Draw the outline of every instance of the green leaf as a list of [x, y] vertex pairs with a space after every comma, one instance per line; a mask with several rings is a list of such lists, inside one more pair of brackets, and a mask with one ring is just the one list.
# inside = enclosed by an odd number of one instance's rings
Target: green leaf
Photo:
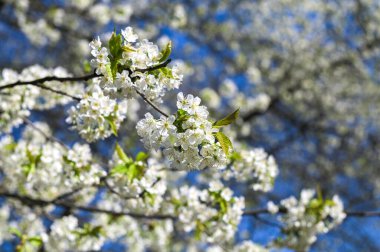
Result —
[[116, 136], [118, 136], [117, 127], [115, 123], [114, 122], [113, 118], [110, 116], [106, 117], [103, 117], [106, 119], [110, 126], [112, 133]]
[[218, 128], [228, 125], [234, 122], [238, 118], [239, 112], [239, 108], [232, 113], [225, 117], [215, 122], [214, 121], [213, 127]]
[[155, 202], [156, 195], [154, 194], [148, 193], [150, 192], [145, 191], [144, 194], [144, 198], [147, 202], [148, 201], [149, 204], [153, 206]]
[[116, 76], [116, 74], [114, 78], [113, 73], [113, 72], [111, 68], [111, 66], [112, 65], [108, 64], [106, 65], [106, 69], [108, 76], [110, 76], [114, 79]]
[[128, 167], [128, 170], [127, 177], [130, 184], [136, 177], [138, 179], [142, 177], [144, 173], [143, 167], [138, 165], [134, 163]]
[[241, 154], [237, 152], [232, 152], [234, 153], [231, 153], [229, 157], [232, 162], [238, 160], [242, 159], [242, 158]]
[[200, 222], [202, 221], [197, 220], [196, 223], [195, 231], [194, 236], [195, 236], [195, 240], [199, 241], [201, 239], [202, 235], [206, 229], [207, 227], [206, 228], [206, 223]]
[[10, 233], [20, 238], [22, 237], [22, 235], [21, 231], [14, 227], [10, 227], [9, 230]]
[[79, 239], [86, 237], [94, 237], [99, 238], [100, 235], [105, 233], [101, 225], [93, 226], [89, 225], [91, 224], [85, 223], [82, 229], [72, 231], [72, 233], [76, 234], [77, 235]]
[[185, 132], [185, 131], [182, 126], [182, 123], [186, 121], [187, 121], [190, 116], [189, 115], [185, 110], [179, 109], [177, 112], [175, 122], [174, 120], [173, 125], [177, 127], [178, 132], [181, 133]]
[[119, 60], [111, 60], [111, 64], [110, 67], [113, 80], [114, 79], [115, 79], [118, 72], [118, 68]]
[[16, 143], [12, 141], [11, 143], [7, 144], [3, 147], [6, 151], [13, 152], [15, 149], [17, 145]]
[[90, 62], [87, 60], [85, 61], [84, 61], [83, 65], [83, 69], [85, 73], [89, 73], [93, 70], [92, 69]]
[[327, 206], [334, 206], [337, 204], [333, 201], [334, 200], [329, 199], [325, 200], [324, 205]]
[[123, 150], [118, 143], [116, 143], [115, 148], [116, 151], [118, 156], [120, 159], [121, 160], [126, 163], [130, 162], [131, 161], [130, 159]]
[[143, 152], [139, 152], [136, 156], [135, 160], [138, 161], [144, 161], [149, 157], [147, 153]]
[[29, 237], [27, 240], [29, 243], [36, 247], [39, 247], [43, 245], [43, 242], [41, 238], [37, 236], [33, 236], [35, 237]]
[[172, 43], [170, 40], [165, 47], [161, 52], [161, 54], [160, 52], [161, 57], [158, 61], [161, 63], [165, 62], [169, 57], [171, 53], [172, 49]]
[[172, 79], [174, 78], [173, 73], [171, 68], [167, 67], [163, 67], [159, 69], [160, 72], [164, 77]]
[[119, 164], [115, 166], [114, 166], [111, 171], [111, 175], [120, 174], [127, 174], [128, 172], [128, 166], [127, 168], [126, 164]]
[[35, 164], [34, 163], [30, 163], [22, 166], [23, 170], [24, 173], [27, 178], [29, 178], [30, 174], [33, 174], [35, 172], [36, 168]]
[[[123, 49], [122, 44], [122, 38], [121, 34], [119, 34], [117, 35], [114, 31], [109, 41], [109, 48], [111, 56], [112, 56], [110, 60], [111, 64], [110, 65], [111, 76], [112, 76], [114, 80], [118, 71], [119, 60], [122, 58]], [[109, 73], [108, 70], [107, 68], [107, 72]]]
[[125, 52], [135, 52], [136, 50], [136, 49], [129, 45], [126, 45], [122, 47], [122, 50]]
[[217, 140], [220, 144], [226, 156], [227, 155], [229, 154], [229, 150], [232, 149], [232, 144], [229, 138], [222, 132], [218, 132], [214, 134]]
[[113, 32], [111, 37], [109, 41], [109, 49], [111, 54], [113, 58], [121, 58], [121, 55], [123, 51], [122, 48], [122, 38], [121, 34], [117, 34], [114, 32]]

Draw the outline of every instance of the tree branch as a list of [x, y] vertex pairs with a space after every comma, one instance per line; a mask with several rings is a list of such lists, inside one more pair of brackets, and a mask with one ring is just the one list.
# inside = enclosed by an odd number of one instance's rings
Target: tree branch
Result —
[[[353, 211], [347, 210], [345, 212], [348, 218], [349, 217], [380, 217], [380, 211]], [[255, 216], [263, 214], [272, 214], [265, 208], [262, 209], [250, 210], [244, 212], [243, 215], [246, 216]], [[280, 208], [278, 213], [282, 213], [280, 214], [286, 213], [286, 209], [282, 208]]]
[[70, 82], [81, 81], [85, 81], [101, 76], [94, 73], [88, 75], [77, 77], [64, 77], [50, 76], [38, 79], [31, 81], [17, 81], [17, 82], [0, 86], [0, 90], [2, 90], [12, 88], [17, 86], [30, 85], [41, 87], [40, 83], [41, 84], [48, 81]]
[[14, 199], [24, 204], [34, 206], [40, 206], [42, 207], [53, 204], [53, 205], [70, 209], [75, 210], [80, 210], [95, 213], [101, 213], [108, 214], [114, 216], [129, 216], [138, 219], [157, 219], [161, 220], [168, 219], [175, 219], [175, 216], [167, 215], [162, 214], [148, 215], [137, 213], [122, 211], [116, 211], [103, 209], [95, 207], [87, 206], [76, 205], [73, 203], [60, 201], [59, 199], [53, 200], [48, 200], [38, 199], [27, 196], [20, 195], [16, 193], [6, 192], [2, 191], [4, 192], [0, 192], [0, 197], [4, 197]]
[[136, 93], [140, 95], [145, 102], [146, 102], [158, 112], [164, 116], [167, 117], [169, 117], [169, 115], [164, 112], [159, 108], [142, 93], [136, 89]]
[[[8, 89], [19, 86], [31, 85], [56, 93], [69, 97], [79, 102], [82, 99], [79, 97], [73, 96], [59, 90], [56, 90], [47, 86], [43, 85], [44, 82], [51, 81], [67, 82], [86, 81], [99, 77], [104, 76], [101, 74], [99, 75], [94, 72], [94, 73], [88, 75], [76, 77], [64, 77], [50, 76], [38, 79], [31, 81], [18, 81], [14, 83], [7, 84], [0, 86], [0, 91], [3, 90]], [[168, 59], [164, 62], [156, 65], [145, 69], [135, 69], [134, 72], [139, 72], [144, 73], [150, 71], [156, 70], [167, 66], [171, 61], [171, 59]], [[142, 93], [136, 89], [137, 94], [139, 94], [142, 99], [155, 109], [155, 110], [167, 118], [169, 116], [159, 108]], [[126, 69], [130, 72], [132, 70]]]
[[[95, 213], [101, 213], [108, 214], [114, 216], [129, 216], [138, 219], [157, 219], [162, 220], [167, 219], [171, 219], [175, 220], [178, 217], [171, 215], [159, 214], [149, 215], [124, 211], [118, 211], [108, 210], [100, 208], [89, 206], [75, 205], [74, 203], [62, 201], [60, 197], [53, 200], [46, 200], [34, 198], [27, 196], [20, 195], [20, 194], [3, 191], [0, 191], [0, 197], [4, 197], [13, 199], [17, 200], [22, 203], [31, 206], [39, 206], [43, 207], [51, 204], [56, 206], [63, 207], [67, 208], [71, 210], [80, 210]], [[380, 211], [346, 211], [347, 217], [380, 217]], [[268, 210], [264, 208], [262, 209], [250, 210], [243, 213], [244, 216], [257, 216], [263, 214], [270, 214]], [[284, 213], [287, 211], [283, 208], [279, 208], [279, 213]]]

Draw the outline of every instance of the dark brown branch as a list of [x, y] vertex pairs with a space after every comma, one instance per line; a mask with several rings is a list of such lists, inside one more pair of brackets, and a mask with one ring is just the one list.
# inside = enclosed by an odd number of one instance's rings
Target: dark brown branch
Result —
[[43, 131], [43, 130], [38, 127], [31, 121], [27, 118], [23, 118], [24, 122], [38, 132], [47, 140], [51, 142], [56, 142], [66, 149], [68, 149], [68, 147], [61, 141], [53, 136], [50, 136]]
[[167, 215], [162, 214], [148, 215], [137, 213], [122, 211], [116, 211], [103, 209], [95, 207], [87, 206], [75, 205], [74, 203], [59, 201], [61, 200], [47, 200], [37, 199], [27, 196], [23, 196], [16, 193], [4, 192], [0, 192], [0, 197], [5, 197], [17, 200], [24, 204], [32, 206], [39, 206], [43, 207], [52, 204], [56, 206], [67, 208], [73, 210], [80, 210], [95, 213], [101, 213], [108, 214], [114, 216], [128, 216], [139, 219], [175, 219], [175, 216]]
[[77, 77], [62, 77], [50, 76], [39, 79], [38, 79], [31, 81], [17, 81], [17, 82], [0, 86], [0, 90], [2, 90], [12, 88], [17, 86], [30, 85], [34, 85], [43, 88], [40, 84], [42, 84], [45, 82], [50, 81], [69, 82], [81, 81], [85, 81], [101, 76], [94, 73], [88, 75]]
[[[122, 211], [116, 211], [103, 209], [95, 207], [87, 206], [76, 205], [70, 202], [65, 202], [57, 198], [53, 200], [48, 200], [38, 199], [27, 196], [20, 195], [16, 193], [13, 193], [4, 191], [0, 193], [0, 197], [4, 197], [14, 199], [19, 201], [24, 204], [32, 206], [39, 206], [43, 207], [52, 204], [60, 207], [64, 207], [73, 210], [80, 210], [95, 213], [101, 213], [108, 214], [114, 216], [122, 216], [124, 215], [140, 219], [176, 219], [177, 217], [172, 215], [158, 214], [152, 215], [148, 215], [137, 213]], [[380, 217], [380, 211], [346, 211], [347, 217]], [[256, 216], [262, 214], [270, 214], [267, 208], [251, 210], [243, 212], [243, 216]], [[279, 213], [284, 213], [287, 211], [283, 208], [279, 208]]]
[[[81, 101], [81, 98], [73, 96], [61, 91], [53, 89], [42, 84], [48, 81], [70, 82], [81, 81], [87, 81], [94, 78], [102, 76], [97, 74], [95, 72], [88, 75], [76, 77], [61, 77], [51, 76], [42, 78], [31, 81], [17, 81], [17, 82], [0, 86], [0, 91], [3, 90], [12, 88], [18, 86], [32, 85], [53, 92], [69, 97], [77, 101]], [[164, 62], [154, 66], [144, 69], [137, 69], [133, 71], [138, 72], [144, 73], [150, 71], [156, 70], [167, 66], [171, 61], [171, 59], [169, 59]], [[142, 93], [136, 90], [137, 94], [139, 94], [145, 102], [146, 102], [151, 106], [158, 112], [168, 118], [168, 115], [159, 108]]]
[[138, 72], [144, 73], [146, 72], [156, 70], [167, 66], [171, 61], [171, 59], [168, 59], [164, 62], [151, 67], [144, 69], [136, 69], [133, 71]]
[[[345, 212], [348, 218], [349, 217], [380, 217], [380, 211], [353, 211], [347, 210]], [[265, 208], [261, 209], [259, 209], [246, 211], [242, 214], [245, 216], [254, 216], [264, 214], [270, 214], [270, 212]], [[282, 208], [280, 208], [279, 211], [279, 213], [286, 213], [286, 209]]]
[[34, 86], [39, 87], [39, 88], [47, 90], [52, 92], [55, 93], [65, 96], [66, 96], [73, 99], [77, 101], [79, 101], [82, 99], [79, 97], [74, 96], [62, 91], [54, 89], [44, 85], [40, 84], [34, 84]]

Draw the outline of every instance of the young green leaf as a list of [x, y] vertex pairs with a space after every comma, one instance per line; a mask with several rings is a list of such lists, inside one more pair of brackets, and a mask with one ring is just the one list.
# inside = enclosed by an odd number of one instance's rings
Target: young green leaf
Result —
[[111, 37], [109, 41], [109, 49], [111, 54], [113, 58], [117, 58], [117, 59], [121, 58], [122, 51], [122, 38], [121, 34], [118, 34], [118, 35], [114, 32], [113, 32]]
[[128, 169], [126, 165], [127, 164], [119, 164], [115, 166], [114, 166], [111, 171], [111, 175], [120, 174], [126, 174], [128, 173]]
[[128, 53], [129, 52], [134, 52], [137, 50], [135, 49], [130, 45], [124, 45], [122, 48], [123, 51]]
[[144, 174], [144, 168], [141, 166], [134, 163], [128, 167], [128, 170], [127, 177], [130, 184], [135, 178], [141, 178]]
[[39, 247], [43, 245], [43, 242], [41, 238], [37, 236], [32, 236], [34, 237], [30, 237], [26, 240], [35, 247]]
[[241, 154], [237, 152], [234, 152], [230, 154], [229, 157], [229, 158], [232, 162], [238, 160], [242, 159], [242, 158]]
[[161, 56], [159, 60], [158, 59], [159, 63], [162, 63], [166, 61], [169, 57], [171, 53], [172, 49], [172, 43], [170, 40], [165, 47], [161, 52], [160, 54]]
[[85, 73], [89, 73], [93, 70], [92, 69], [90, 62], [87, 60], [83, 62], [83, 69]]
[[148, 154], [144, 152], [139, 152], [136, 156], [135, 160], [138, 161], [144, 161], [148, 158]]
[[225, 154], [228, 155], [230, 150], [231, 148], [232, 150], [232, 144], [229, 138], [222, 132], [218, 132], [214, 134], [217, 140], [220, 144]]
[[115, 148], [116, 151], [118, 156], [120, 159], [121, 160], [126, 163], [130, 162], [130, 159], [123, 150], [118, 143], [116, 143]]
[[109, 124], [112, 132], [115, 136], [118, 136], [116, 124], [114, 122], [112, 117], [105, 117], [105, 118]]
[[185, 131], [182, 126], [182, 123], [186, 121], [190, 117], [188, 113], [184, 110], [180, 109], [177, 112], [175, 122], [174, 120], [173, 125], [177, 127], [178, 132], [181, 133]]
[[9, 233], [10, 233], [20, 238], [22, 237], [22, 235], [21, 231], [14, 227], [10, 227], [9, 229]]
[[122, 43], [122, 38], [121, 34], [118, 34], [118, 35], [114, 32], [111, 37], [109, 41], [109, 47], [110, 53], [112, 57], [110, 59], [110, 68], [112, 75], [112, 76], [114, 80], [118, 71], [119, 61], [122, 57], [123, 50]]
[[213, 127], [218, 128], [228, 125], [234, 122], [238, 118], [239, 112], [239, 108], [232, 113], [225, 117], [215, 122], [214, 121]]

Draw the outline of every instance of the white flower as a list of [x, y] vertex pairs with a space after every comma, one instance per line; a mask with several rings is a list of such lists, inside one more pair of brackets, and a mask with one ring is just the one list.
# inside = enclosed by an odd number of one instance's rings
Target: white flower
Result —
[[269, 213], [274, 214], [275, 214], [279, 211], [279, 207], [276, 205], [271, 201], [270, 200], [267, 204], [267, 208], [269, 212]]
[[[332, 200], [326, 200], [313, 198], [315, 191], [313, 190], [302, 190], [299, 200], [292, 196], [280, 202], [280, 206], [285, 209], [285, 213], [277, 218], [283, 223], [283, 228], [286, 232], [284, 237], [280, 240], [277, 240], [276, 243], [281, 246], [285, 246], [298, 251], [307, 251], [310, 245], [316, 241], [316, 236], [321, 233], [325, 233], [341, 223], [345, 217], [345, 215], [342, 203], [338, 196], [334, 196]], [[270, 208], [274, 209], [278, 206], [270, 206], [271, 202], [268, 202], [268, 210], [271, 211]], [[315, 207], [317, 203], [319, 207]]]
[[171, 166], [178, 169], [202, 169], [206, 167], [215, 168], [223, 168], [227, 163], [227, 158], [221, 147], [220, 143], [215, 142], [214, 133], [218, 130], [212, 127], [212, 123], [207, 118], [208, 114], [207, 107], [200, 106], [201, 98], [190, 95], [185, 96], [180, 92], [177, 97], [177, 105], [179, 110], [177, 115], [166, 118], [162, 116], [160, 119], [156, 120], [151, 117], [141, 120], [137, 125], [137, 132], [143, 139], [144, 147], [157, 149], [164, 146], [164, 153], [171, 162]]
[[213, 181], [209, 183], [209, 190], [213, 192], [217, 192], [222, 190], [223, 188], [223, 184], [219, 181]]
[[127, 42], [132, 43], [136, 42], [138, 39], [138, 35], [137, 35], [133, 32], [133, 28], [131, 27], [127, 27], [123, 30], [121, 30], [122, 35]]
[[88, 141], [91, 142], [99, 139], [103, 139], [111, 135], [113, 131], [119, 128], [120, 124], [126, 116], [127, 107], [125, 102], [118, 104], [113, 100], [103, 94], [102, 89], [98, 86], [94, 86], [92, 91], [86, 96], [74, 107], [73, 106], [69, 112], [69, 116], [66, 121], [73, 124], [73, 128], [78, 130], [80, 135]]

